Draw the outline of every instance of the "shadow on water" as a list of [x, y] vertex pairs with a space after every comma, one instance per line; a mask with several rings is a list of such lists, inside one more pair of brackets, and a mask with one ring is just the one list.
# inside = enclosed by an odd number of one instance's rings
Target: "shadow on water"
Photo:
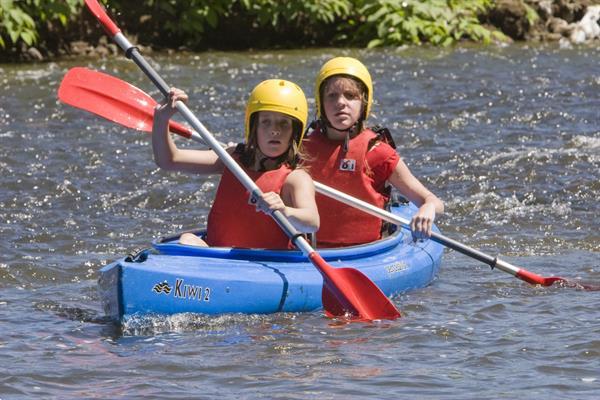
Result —
[[47, 301], [37, 302], [33, 304], [34, 309], [44, 312], [50, 313], [62, 319], [85, 324], [95, 324], [101, 326], [101, 335], [115, 340], [124, 335], [124, 330], [121, 323], [110, 318], [95, 310], [63, 305], [55, 301]]

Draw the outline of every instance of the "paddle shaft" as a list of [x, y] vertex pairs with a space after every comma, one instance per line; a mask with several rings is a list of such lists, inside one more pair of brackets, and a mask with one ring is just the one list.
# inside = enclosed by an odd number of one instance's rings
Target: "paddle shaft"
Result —
[[[445, 246], [489, 265], [492, 269], [497, 268], [529, 283], [546, 285], [546, 278], [545, 278], [515, 266], [509, 263], [475, 249], [456, 241], [436, 232], [432, 232], [430, 239]], [[397, 225], [401, 225], [408, 228], [410, 224], [410, 221], [359, 199], [355, 198], [337, 190], [315, 181], [315, 185], [316, 191], [326, 196], [363, 211], [373, 216], [378, 217], [386, 221]]]
[[[513, 265], [505, 261], [468, 246], [448, 237], [436, 232], [432, 232], [430, 239], [436, 242], [470, 257], [489, 265], [492, 269], [496, 268], [531, 284], [538, 284], [547, 286], [557, 280], [564, 280], [561, 278], [546, 278], [526, 270]], [[336, 200], [393, 224], [400, 225], [410, 229], [410, 221], [364, 201], [356, 198], [314, 180], [315, 189], [318, 193]], [[176, 133], [206, 144], [197, 132], [191, 130], [188, 132], [183, 132], [177, 131]], [[224, 144], [217, 141], [216, 143], [223, 148]]]
[[[591, 285], [572, 282], [564, 278], [555, 276], [549, 277], [545, 277], [516, 266], [498, 258], [489, 255], [436, 232], [432, 232], [430, 239], [445, 246], [484, 263], [488, 265], [493, 269], [496, 268], [502, 271], [510, 274], [521, 280], [533, 285], [549, 286], [556, 282], [563, 282], [569, 286], [582, 288], [591, 291], [596, 291], [600, 290], [599, 285]], [[317, 192], [360, 210], [374, 216], [391, 223], [409, 228], [410, 221], [373, 205], [315, 181], [314, 183]]]

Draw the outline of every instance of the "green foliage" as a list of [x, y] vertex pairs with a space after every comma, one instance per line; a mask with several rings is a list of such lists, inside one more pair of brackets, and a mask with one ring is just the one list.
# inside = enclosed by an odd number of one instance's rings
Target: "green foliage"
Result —
[[6, 37], [8, 36], [12, 44], [16, 44], [20, 40], [29, 45], [33, 44], [37, 40], [38, 36], [33, 19], [20, 7], [14, 4], [13, 0], [0, 0], [0, 47], [5, 48], [6, 46]]
[[[220, 19], [227, 17], [232, 0], [145, 0], [143, 3], [144, 11], [148, 10], [150, 18], [151, 26], [158, 30], [163, 31], [169, 35], [184, 41], [199, 42], [202, 38], [202, 34], [205, 30], [217, 28]], [[134, 12], [139, 13], [137, 8]]]
[[353, 9], [353, 1], [347, 0], [290, 0], [286, 1], [274, 0], [240, 0], [243, 7], [250, 15], [256, 17], [256, 21], [259, 26], [265, 26], [269, 25], [276, 27], [281, 24], [291, 23], [294, 24], [305, 23], [315, 30], [321, 23], [330, 24], [334, 24], [349, 15]]
[[[137, 2], [122, 0], [102, 0], [109, 8], [109, 13], [119, 16], [119, 24], [125, 30], [136, 34], [142, 43], [170, 47], [188, 46], [193, 49], [201, 49], [211, 45], [248, 46], [266, 46], [281, 45], [302, 46], [308, 44], [332, 45], [354, 45], [372, 47], [428, 43], [445, 47], [465, 38], [486, 43], [495, 38], [505, 39], [501, 33], [487, 29], [479, 22], [479, 17], [490, 9], [495, 0], [247, 0], [141, 0]], [[69, 31], [74, 34], [84, 31], [85, 19], [81, 17], [84, 0], [0, 0], [0, 49], [20, 49], [19, 42], [30, 46], [50, 39], [59, 44], [63, 38], [60, 34], [75, 19], [80, 30]], [[528, 19], [533, 23], [539, 16], [528, 6]]]
[[78, 13], [84, 0], [21, 0], [17, 2], [10, 0], [0, 0], [0, 48], [7, 48], [7, 37], [12, 45], [16, 45], [20, 40], [29, 46], [34, 44], [38, 41], [40, 24], [54, 21], [58, 21], [62, 26], [66, 26], [70, 18]]
[[[300, 44], [304, 36], [315, 36], [319, 34], [319, 27], [325, 25], [334, 26], [348, 16], [354, 9], [352, 0], [290, 0], [286, 1], [276, 0], [145, 0], [133, 10], [124, 7], [125, 1], [110, 0], [111, 5], [125, 16], [144, 15], [143, 21], [137, 28], [136, 32], [144, 31], [161, 32], [161, 37], [155, 36], [155, 43], [160, 42], [170, 46], [175, 41], [193, 48], [205, 46], [207, 37], [215, 37], [214, 32], [222, 29], [224, 36], [239, 35], [259, 35], [253, 43], [261, 41], [271, 44], [271, 39], [292, 42], [286, 34], [292, 32], [300, 34]], [[129, 26], [137, 25], [133, 17]]]
[[528, 21], [531, 26], [535, 24], [540, 18], [537, 12], [532, 7], [525, 3], [523, 3], [526, 9], [526, 17]]
[[419, 44], [426, 42], [436, 45], [447, 46], [464, 38], [489, 43], [493, 36], [492, 32], [481, 25], [478, 19], [478, 14], [484, 13], [492, 4], [492, 0], [381, 0], [376, 2], [365, 0], [357, 2], [359, 19], [349, 24], [360, 27], [355, 37], [355, 41], [368, 41], [367, 47], [373, 47], [409, 44]]
[[59, 21], [62, 26], [67, 26], [69, 20], [78, 15], [83, 5], [83, 0], [26, 0], [23, 2], [27, 4], [26, 8], [28, 12], [41, 22], [54, 21]]

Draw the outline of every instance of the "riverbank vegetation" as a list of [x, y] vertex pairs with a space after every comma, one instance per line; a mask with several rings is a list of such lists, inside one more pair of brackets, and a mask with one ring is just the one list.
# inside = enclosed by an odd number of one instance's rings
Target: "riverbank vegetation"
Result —
[[[465, 40], [485, 43], [536, 38], [536, 29], [543, 32], [549, 16], [566, 15], [567, 24], [582, 18], [588, 5], [597, 3], [591, 0], [394, 0], [286, 0], [141, 0], [134, 3], [123, 0], [106, 1], [110, 13], [117, 16], [120, 26], [141, 45], [163, 48], [185, 49], [200, 51], [211, 49], [294, 48], [317, 46], [368, 47], [428, 44], [446, 46]], [[43, 59], [72, 54], [100, 54], [116, 50], [100, 39], [102, 32], [85, 8], [82, 0], [0, 0], [0, 58], [6, 60]], [[88, 43], [101, 44], [99, 48]]]

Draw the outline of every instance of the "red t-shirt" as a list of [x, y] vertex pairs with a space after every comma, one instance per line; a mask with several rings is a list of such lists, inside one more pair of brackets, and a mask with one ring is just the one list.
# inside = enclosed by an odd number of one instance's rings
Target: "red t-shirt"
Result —
[[400, 159], [394, 148], [393, 148], [388, 144], [379, 140], [366, 154], [366, 161], [373, 178], [373, 186], [378, 192], [382, 193], [384, 190], [385, 183], [392, 174], [396, 167]]

